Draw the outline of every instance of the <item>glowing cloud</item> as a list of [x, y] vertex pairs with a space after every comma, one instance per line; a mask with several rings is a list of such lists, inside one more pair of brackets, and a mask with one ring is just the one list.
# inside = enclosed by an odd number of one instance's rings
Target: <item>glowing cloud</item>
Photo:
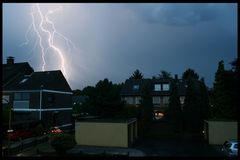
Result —
[[[54, 22], [50, 20], [49, 15], [53, 14], [58, 11], [62, 10], [62, 6], [59, 7], [55, 9], [48, 9], [46, 13], [43, 12], [39, 4], [38, 3], [32, 5], [31, 12], [32, 22], [27, 31], [25, 35], [25, 37], [26, 41], [19, 46], [27, 45], [29, 44], [29, 40], [28, 35], [31, 30], [32, 29], [36, 34], [38, 38], [38, 44], [40, 48], [40, 52], [42, 61], [42, 65], [41, 70], [44, 71], [46, 70], [46, 66], [48, 65], [46, 61], [46, 55], [49, 51], [52, 54], [57, 54], [60, 60], [59, 62], [60, 68], [67, 80], [68, 78], [69, 80], [69, 76], [67, 73], [67, 67], [65, 59], [66, 59], [65, 56], [66, 52], [69, 53], [71, 52], [71, 48], [76, 48], [72, 41], [67, 38], [56, 30]], [[61, 49], [65, 47], [59, 47], [56, 43], [58, 36], [62, 41], [63, 39], [65, 46], [66, 44], [67, 50], [65, 51]], [[56, 63], [56, 61], [53, 62]]]

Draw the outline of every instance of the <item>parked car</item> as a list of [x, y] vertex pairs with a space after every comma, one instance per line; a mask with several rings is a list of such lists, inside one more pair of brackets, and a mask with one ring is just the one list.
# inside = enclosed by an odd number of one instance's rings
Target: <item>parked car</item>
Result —
[[32, 132], [27, 130], [17, 130], [11, 133], [8, 133], [7, 135], [7, 139], [11, 140], [15, 141], [13, 140], [17, 140], [21, 139], [19, 138], [24, 139], [32, 137]]
[[238, 154], [238, 141], [236, 140], [227, 140], [229, 141], [225, 141], [223, 145], [222, 150], [227, 156], [237, 156]]
[[62, 130], [57, 127], [52, 127], [49, 132], [52, 133], [60, 133], [64, 131]]

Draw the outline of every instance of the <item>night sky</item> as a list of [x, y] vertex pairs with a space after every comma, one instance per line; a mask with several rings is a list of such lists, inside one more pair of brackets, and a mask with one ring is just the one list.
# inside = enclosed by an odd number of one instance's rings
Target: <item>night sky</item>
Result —
[[[165, 70], [180, 77], [185, 70], [189, 68], [193, 69], [198, 73], [200, 77], [204, 77], [208, 87], [212, 87], [219, 60], [224, 60], [226, 69], [230, 69], [229, 62], [233, 61], [237, 56], [237, 3], [220, 4], [222, 3], [210, 4], [205, 3], [197, 4], [193, 3], [189, 4], [183, 3], [176, 4], [172, 3], [145, 4], [109, 4], [105, 3], [99, 4], [85, 4], [79, 3], [69, 4], [65, 3], [61, 4], [40, 4], [39, 7], [44, 19], [47, 15], [48, 21], [53, 23], [56, 31], [50, 23], [42, 23], [42, 26], [51, 34], [55, 33], [52, 41], [48, 41], [49, 35], [40, 30], [41, 17], [35, 4], [27, 3], [12, 4], [3, 3], [3, 58], [2, 63], [6, 63], [6, 57], [11, 56], [15, 56], [15, 62], [29, 62], [35, 71], [41, 71], [43, 67], [42, 50], [39, 37], [33, 26], [37, 27], [41, 38], [42, 47], [44, 48], [45, 70], [53, 70], [62, 69], [61, 57], [64, 59], [65, 75], [72, 89], [81, 89], [89, 85], [93, 86], [100, 80], [107, 78], [114, 83], [119, 83], [124, 82], [137, 68], [141, 71], [145, 78], [150, 78], [160, 73], [161, 70]], [[61, 51], [62, 56], [52, 47], [48, 47], [50, 42]]]

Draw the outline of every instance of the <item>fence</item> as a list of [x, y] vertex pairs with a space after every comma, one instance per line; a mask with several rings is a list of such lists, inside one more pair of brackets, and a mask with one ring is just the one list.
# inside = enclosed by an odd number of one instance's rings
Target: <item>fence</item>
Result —
[[48, 141], [49, 138], [48, 135], [43, 135], [45, 136], [30, 138], [22, 140], [21, 139], [18, 141], [14, 143], [9, 146], [9, 152], [8, 149], [8, 147], [6, 147], [2, 148], [2, 156], [8, 156], [8, 151], [9, 153], [9, 157], [10, 155], [14, 155], [20, 153], [21, 151], [30, 147], [33, 147], [37, 145]]

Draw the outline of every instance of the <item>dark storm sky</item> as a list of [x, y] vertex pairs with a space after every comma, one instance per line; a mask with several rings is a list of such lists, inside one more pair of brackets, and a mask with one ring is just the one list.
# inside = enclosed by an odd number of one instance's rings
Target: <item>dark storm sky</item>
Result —
[[[169, 4], [165, 3], [151, 4], [146, 3], [142, 4], [109, 4], [105, 3], [101, 4], [86, 4], [79, 3], [75, 4], [39, 4], [43, 13], [61, 6], [61, 10], [49, 16], [54, 23], [57, 31], [69, 39], [76, 46], [69, 49], [64, 41], [59, 40], [55, 42], [63, 51], [68, 79], [72, 89], [80, 88], [81, 89], [89, 85], [94, 85], [100, 80], [107, 78], [115, 83], [120, 83], [125, 81], [132, 73], [135, 69], [139, 69], [143, 73], [145, 78], [149, 78], [160, 73], [160, 70], [165, 70], [173, 74], [178, 74], [180, 78], [182, 74], [188, 67], [194, 69], [200, 76], [205, 78], [207, 86], [212, 87], [217, 66], [220, 60], [224, 60], [225, 64], [225, 68], [230, 69], [229, 63], [237, 57], [237, 4], [233, 3], [223, 4], [220, 3], [212, 4], [203, 3], [199, 4], [188, 4], [184, 3], [178, 4], [173, 3]], [[42, 62], [39, 44], [39, 39], [34, 31], [30, 30], [27, 35], [25, 34], [31, 24], [32, 20], [30, 13], [32, 4], [9, 4], [5, 3], [3, 6], [3, 58], [2, 62], [5, 63], [7, 56], [14, 56], [16, 62], [29, 62], [36, 72], [41, 70]], [[54, 70], [59, 69], [59, 59], [55, 53], [49, 51], [46, 55], [47, 62], [46, 66], [47, 70]], [[21, 46], [27, 40], [27, 44]]]

